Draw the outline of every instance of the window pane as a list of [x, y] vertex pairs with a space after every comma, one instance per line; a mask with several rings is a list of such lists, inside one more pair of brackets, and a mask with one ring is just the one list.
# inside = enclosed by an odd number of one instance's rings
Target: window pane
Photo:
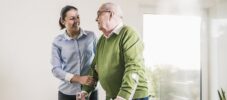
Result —
[[159, 100], [200, 100], [200, 27], [201, 21], [200, 17], [196, 16], [186, 16], [164, 15], [160, 15], [144, 14], [143, 19], [143, 32], [144, 32], [143, 36], [145, 48], [144, 50], [145, 64], [147, 68], [150, 72], [148, 73], [150, 85], [151, 87], [150, 91], [153, 96]]

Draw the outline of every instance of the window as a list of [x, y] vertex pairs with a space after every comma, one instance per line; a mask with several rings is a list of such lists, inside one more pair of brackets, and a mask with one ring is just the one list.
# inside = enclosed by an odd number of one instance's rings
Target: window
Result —
[[200, 100], [200, 69], [201, 71], [200, 62], [200, 32], [201, 18], [197, 16], [189, 16], [167, 15], [161, 15], [143, 14], [143, 37], [145, 49], [144, 50], [145, 63], [146, 67], [150, 72], [148, 73], [149, 81], [150, 92], [155, 100]]

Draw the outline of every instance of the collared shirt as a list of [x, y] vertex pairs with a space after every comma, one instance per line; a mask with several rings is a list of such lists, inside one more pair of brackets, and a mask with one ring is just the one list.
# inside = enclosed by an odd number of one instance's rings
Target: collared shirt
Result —
[[78, 37], [74, 37], [72, 38], [67, 35], [66, 31], [65, 31], [57, 36], [55, 38], [52, 44], [52, 54], [51, 63], [53, 67], [52, 72], [54, 76], [61, 80], [60, 86], [59, 87], [59, 91], [60, 91], [65, 94], [70, 95], [74, 95], [78, 92], [81, 91], [81, 85], [78, 83], [70, 83], [71, 78], [75, 75], [84, 75], [87, 73], [91, 63], [94, 57], [96, 46], [96, 37], [94, 33], [95, 32], [87, 31], [80, 29], [80, 33]]
[[103, 34], [105, 38], [110, 38], [108, 37], [112, 36], [112, 34], [119, 34], [119, 33], [123, 26], [123, 23], [121, 21], [107, 37], [105, 34]]

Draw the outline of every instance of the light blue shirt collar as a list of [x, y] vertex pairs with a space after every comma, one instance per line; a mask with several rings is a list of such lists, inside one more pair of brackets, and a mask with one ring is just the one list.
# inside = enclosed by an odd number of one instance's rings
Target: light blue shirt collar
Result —
[[87, 35], [86, 31], [85, 33], [84, 31], [81, 27], [80, 29], [80, 33], [78, 37], [74, 36], [76, 37], [69, 37], [65, 29], [64, 32], [64, 36], [66, 40], [78, 39], [84, 35]]

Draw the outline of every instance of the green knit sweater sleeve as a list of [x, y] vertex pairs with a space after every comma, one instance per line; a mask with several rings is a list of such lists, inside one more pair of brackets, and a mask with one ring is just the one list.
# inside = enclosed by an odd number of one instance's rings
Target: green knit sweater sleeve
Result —
[[137, 83], [133, 77], [133, 75], [137, 75], [139, 77], [137, 78], [143, 77], [144, 73], [143, 52], [143, 44], [141, 39], [137, 33], [130, 28], [128, 27], [124, 28], [120, 31], [123, 32], [123, 35], [121, 43], [122, 49], [121, 55], [123, 55], [125, 71], [124, 74], [122, 81], [122, 82], [118, 96], [125, 98], [127, 100], [132, 96], [134, 95], [133, 90], [137, 88]]
[[[94, 76], [92, 77], [96, 80], [96, 84], [98, 80], [98, 75], [96, 71], [96, 67], [95, 69], [96, 65], [96, 55], [92, 62], [91, 66], [88, 73], [89, 76]], [[97, 84], [92, 85], [94, 86], [82, 85], [82, 91], [87, 91], [85, 92], [89, 93], [94, 90]]]

